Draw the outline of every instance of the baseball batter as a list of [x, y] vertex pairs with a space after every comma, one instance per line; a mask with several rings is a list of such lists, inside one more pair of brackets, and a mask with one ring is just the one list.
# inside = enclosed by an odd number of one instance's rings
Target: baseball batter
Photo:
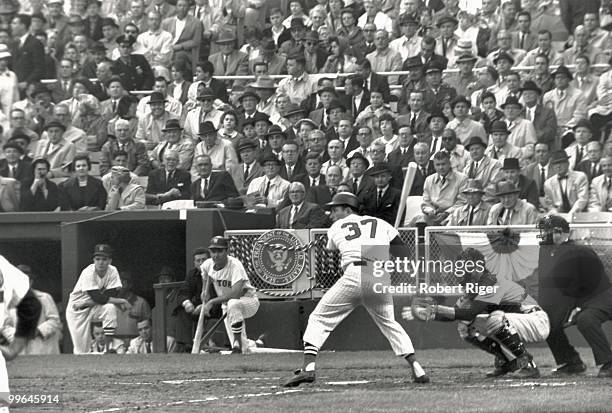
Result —
[[226, 327], [232, 343], [232, 353], [242, 353], [243, 349], [247, 349], [247, 340], [244, 328], [244, 320], [255, 315], [259, 307], [259, 302], [255, 292], [255, 288], [251, 285], [242, 263], [237, 259], [228, 255], [229, 244], [227, 239], [220, 236], [212, 237], [209, 247], [211, 258], [207, 259], [201, 266], [201, 272], [203, 280], [203, 285], [207, 286], [207, 278], [212, 281], [217, 297], [209, 299], [205, 295], [208, 288], [204, 288], [202, 300], [203, 304], [202, 310], [206, 316], [210, 316], [210, 312], [215, 305], [222, 304], [226, 307]]
[[460, 284], [475, 284], [494, 287], [485, 292], [466, 294], [462, 296], [454, 307], [438, 305], [415, 297], [412, 307], [405, 307], [402, 316], [407, 319], [450, 321], [459, 320], [459, 335], [465, 340], [483, 350], [495, 355], [495, 370], [486, 375], [490, 377], [497, 377], [516, 371], [516, 376], [523, 378], [532, 378], [539, 377], [540, 373], [524, 343], [544, 341], [548, 336], [550, 329], [548, 316], [526, 292], [522, 287], [513, 281], [498, 279], [484, 267], [484, 255], [476, 249], [468, 248], [456, 258], [465, 262], [482, 263], [480, 267], [476, 266], [475, 271], [464, 275]]
[[410, 364], [414, 381], [418, 383], [428, 383], [429, 379], [424, 370], [416, 360], [412, 343], [410, 338], [394, 317], [393, 300], [390, 294], [374, 293], [374, 284], [381, 280], [373, 277], [371, 262], [377, 260], [384, 260], [389, 258], [390, 245], [403, 246], [397, 230], [385, 221], [374, 217], [357, 215], [359, 204], [357, 197], [351, 193], [343, 192], [335, 195], [330, 204], [332, 219], [336, 222], [328, 229], [328, 249], [340, 251], [343, 275], [323, 297], [311, 314], [303, 339], [304, 343], [304, 362], [302, 368], [296, 371], [294, 375], [284, 383], [285, 387], [293, 387], [303, 383], [311, 383], [315, 381], [315, 361], [319, 350], [333, 330], [359, 305], [364, 306], [388, 341], [396, 355], [404, 357]]
[[8, 412], [8, 405], [9, 383], [5, 360], [13, 360], [26, 346], [28, 339], [34, 339], [42, 306], [31, 289], [29, 280], [27, 276], [2, 256], [0, 256], [0, 326], [4, 325], [5, 318], [9, 316], [9, 312], [16, 310], [17, 320], [16, 329], [13, 340], [8, 344], [0, 344], [0, 396], [0, 412]]

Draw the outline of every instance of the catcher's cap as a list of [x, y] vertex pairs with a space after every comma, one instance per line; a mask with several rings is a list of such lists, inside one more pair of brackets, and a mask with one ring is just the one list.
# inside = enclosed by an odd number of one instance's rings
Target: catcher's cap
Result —
[[97, 244], [94, 249], [93, 257], [99, 256], [103, 256], [107, 258], [111, 258], [112, 256], [112, 248], [107, 244]]
[[359, 202], [356, 196], [349, 192], [340, 192], [333, 196], [332, 202], [325, 204], [330, 207], [337, 206], [349, 206], [358, 211], [359, 206]]
[[228, 249], [229, 247], [229, 243], [227, 239], [221, 236], [216, 236], [211, 239], [210, 244], [208, 248], [211, 249]]

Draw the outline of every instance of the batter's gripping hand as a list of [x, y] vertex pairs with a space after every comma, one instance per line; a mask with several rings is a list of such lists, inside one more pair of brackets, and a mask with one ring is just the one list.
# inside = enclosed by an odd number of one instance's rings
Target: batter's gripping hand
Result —
[[411, 315], [414, 319], [426, 322], [434, 320], [436, 315], [437, 305], [433, 299], [429, 297], [415, 297], [412, 302], [410, 309]]

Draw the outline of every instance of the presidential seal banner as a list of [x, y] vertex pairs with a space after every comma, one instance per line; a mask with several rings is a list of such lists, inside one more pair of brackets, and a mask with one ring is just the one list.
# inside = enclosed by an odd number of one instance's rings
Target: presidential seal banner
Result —
[[303, 273], [307, 262], [307, 252], [299, 249], [305, 244], [298, 237], [289, 231], [281, 230], [271, 230], [261, 235], [253, 245], [252, 260], [253, 267], [257, 276], [267, 284], [274, 286], [287, 286], [291, 289], [291, 284], [295, 282]]

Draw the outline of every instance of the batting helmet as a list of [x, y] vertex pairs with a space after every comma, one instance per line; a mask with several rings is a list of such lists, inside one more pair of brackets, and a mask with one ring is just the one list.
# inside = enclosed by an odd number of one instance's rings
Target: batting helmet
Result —
[[216, 236], [211, 239], [210, 244], [208, 248], [211, 249], [227, 249], [229, 248], [229, 244], [227, 239], [221, 236]]
[[354, 210], [358, 210], [359, 206], [359, 202], [356, 196], [349, 192], [340, 192], [333, 196], [332, 201], [326, 205], [330, 207], [337, 206], [348, 206], [354, 209]]

